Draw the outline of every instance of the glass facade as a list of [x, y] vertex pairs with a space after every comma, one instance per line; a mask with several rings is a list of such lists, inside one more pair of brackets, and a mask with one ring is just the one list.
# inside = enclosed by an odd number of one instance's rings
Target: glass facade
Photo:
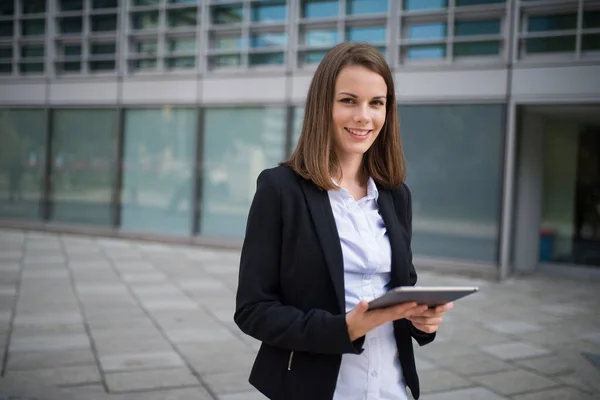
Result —
[[[413, 252], [417, 254], [452, 259], [468, 259], [494, 262], [497, 258], [502, 178], [503, 140], [505, 129], [505, 106], [501, 104], [474, 105], [408, 105], [399, 107], [400, 128], [408, 167], [408, 183], [413, 195]], [[477, 196], [473, 196], [473, 188], [477, 188]]]
[[51, 155], [52, 165], [51, 171], [52, 191], [50, 196], [51, 208], [50, 217], [51, 221], [107, 226], [112, 225], [112, 203], [115, 191], [116, 165], [117, 114], [115, 110], [72, 109], [70, 110], [56, 110], [52, 112], [52, 151]]

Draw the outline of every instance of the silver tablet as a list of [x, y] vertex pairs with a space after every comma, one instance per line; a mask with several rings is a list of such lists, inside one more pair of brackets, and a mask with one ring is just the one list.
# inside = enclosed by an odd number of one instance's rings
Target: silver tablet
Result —
[[414, 301], [418, 304], [425, 304], [432, 307], [454, 301], [476, 292], [480, 289], [474, 286], [457, 287], [444, 287], [402, 286], [393, 289], [380, 297], [369, 302], [369, 309], [373, 309], [382, 308], [406, 302]]

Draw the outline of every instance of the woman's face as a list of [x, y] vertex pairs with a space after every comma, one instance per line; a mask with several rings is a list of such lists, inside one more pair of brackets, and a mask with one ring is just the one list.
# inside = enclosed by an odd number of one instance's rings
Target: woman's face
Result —
[[342, 69], [338, 75], [335, 87], [333, 111], [333, 129], [335, 149], [338, 156], [341, 160], [363, 155], [373, 144], [386, 120], [386, 102], [387, 86], [382, 76], [362, 66], [347, 66]]

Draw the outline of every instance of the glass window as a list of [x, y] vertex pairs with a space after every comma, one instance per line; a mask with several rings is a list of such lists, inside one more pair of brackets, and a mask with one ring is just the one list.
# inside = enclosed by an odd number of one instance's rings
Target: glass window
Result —
[[91, 28], [92, 32], [113, 32], [117, 30], [117, 15], [101, 15], [97, 16], [91, 16]]
[[82, 17], [69, 17], [65, 18], [61, 18], [59, 21], [59, 25], [60, 33], [67, 34], [81, 33], [83, 28], [83, 22]]
[[417, 23], [409, 24], [408, 29], [408, 37], [411, 39], [432, 39], [445, 38], [447, 33], [447, 24], [442, 22], [434, 22], [432, 23]]
[[447, 7], [448, 1], [446, 0], [404, 0], [404, 10], [410, 11], [423, 10], [442, 9]]
[[197, 24], [197, 8], [187, 8], [183, 9], [175, 9], [167, 11], [167, 19], [169, 27], [195, 27]]
[[14, 13], [14, 1], [10, 0], [12, 1], [6, 1], [0, 2], [0, 16], [12, 16]]
[[155, 70], [157, 66], [157, 61], [154, 57], [153, 59], [144, 59], [132, 60], [130, 64], [133, 71], [148, 70]]
[[232, 24], [241, 23], [243, 20], [243, 6], [240, 4], [234, 4], [232, 5], [225, 5], [212, 7], [211, 14], [211, 20], [213, 24]]
[[486, 35], [499, 34], [500, 32], [500, 20], [496, 19], [494, 20], [485, 20], [463, 21], [455, 21], [455, 27], [454, 34], [457, 36]]
[[120, 5], [118, 0], [92, 0], [92, 7], [93, 9], [112, 8], [116, 8]]
[[455, 42], [453, 45], [453, 52], [454, 56], [458, 57], [473, 56], [477, 56], [498, 55], [500, 52], [500, 41], [478, 41], [476, 42]]
[[30, 36], [45, 35], [45, 20], [41, 19], [39, 20], [23, 20], [21, 25], [22, 31], [22, 36]]
[[302, 18], [320, 18], [337, 17], [339, 14], [339, 7], [338, 0], [302, 0]]
[[12, 58], [12, 47], [1, 47], [0, 50], [0, 59], [8, 59]]
[[111, 71], [115, 70], [115, 66], [116, 64], [114, 60], [107, 60], [105, 61], [93, 61], [89, 62], [89, 70], [93, 72], [98, 72]]
[[286, 1], [276, 0], [265, 0], [267, 1], [255, 2], [251, 4], [252, 10], [251, 8], [252, 21], [257, 22], [264, 22], [285, 21], [287, 18], [287, 8]]
[[567, 14], [547, 16], [531, 16], [528, 20], [528, 31], [533, 32], [557, 30], [569, 30], [576, 29], [577, 23], [577, 16], [574, 12], [573, 14]]
[[24, 58], [43, 58], [44, 56], [44, 46], [42, 45], [23, 45], [21, 48], [21, 57]]
[[125, 111], [124, 144], [124, 158], [121, 219], [121, 226], [128, 230], [156, 232], [187, 235], [191, 233], [191, 225], [193, 209], [193, 181], [195, 165], [196, 133], [197, 114], [195, 109], [184, 109], [165, 106], [157, 109], [137, 109]]
[[61, 11], [73, 11], [82, 10], [83, 8], [83, 0], [60, 0], [60, 5], [59, 7]]
[[200, 1], [198, 0], [168, 0], [168, 3], [175, 4], [188, 4], [197, 3]]
[[223, 55], [213, 56], [210, 58], [210, 62], [211, 68], [215, 69], [227, 67], [237, 67], [241, 65], [241, 54], [232, 54], [230, 55]]
[[583, 29], [596, 28], [600, 28], [600, 11], [584, 11], [583, 16], [583, 26], [582, 24]]
[[214, 49], [225, 50], [234, 50], [241, 49], [242, 45], [242, 39], [240, 34], [228, 35], [230, 34], [213, 34], [212, 46]]
[[309, 46], [333, 46], [338, 43], [338, 30], [334, 28], [332, 29], [309, 29], [305, 30], [304, 43]]
[[358, 27], [350, 28], [346, 30], [346, 38], [348, 41], [365, 42], [384, 42], [386, 39], [386, 31], [385, 27], [376, 26], [374, 27]]
[[284, 63], [284, 52], [277, 52], [275, 53], [258, 53], [249, 55], [249, 63], [251, 66], [268, 65], [280, 65]]
[[546, 37], [548, 38], [531, 38], [525, 40], [525, 46], [526, 52], [531, 54], [538, 53], [568, 52], [574, 52], [576, 47], [576, 37], [574, 36]]
[[11, 21], [0, 21], [0, 37], [12, 37], [14, 33], [13, 28], [13, 22]]
[[45, 110], [29, 109], [14, 110], [6, 109], [0, 109], [0, 183], [0, 216], [24, 219], [40, 219], [40, 203], [42, 196], [45, 162]]
[[502, 153], [505, 128], [505, 105], [432, 105], [399, 106], [399, 113], [403, 144], [407, 160], [408, 174], [408, 184], [412, 191], [413, 233], [412, 249], [414, 254], [453, 259], [472, 259], [492, 262], [497, 260], [502, 174]]
[[167, 69], [191, 69], [195, 68], [196, 62], [196, 58], [192, 56], [188, 56], [184, 57], [170, 57], [166, 59], [166, 65]]
[[59, 73], [77, 73], [81, 71], [81, 62], [70, 61], [68, 62], [61, 62], [57, 64], [57, 69]]
[[325, 56], [327, 54], [327, 50], [311, 50], [313, 51], [308, 51], [304, 52], [303, 61], [304, 64], [319, 64]]
[[115, 188], [115, 174], [117, 127], [117, 112], [113, 110], [88, 110], [84, 109], [72, 110], [53, 110], [52, 127], [53, 136], [52, 149], [52, 189], [51, 198], [53, 205], [50, 219], [54, 221], [91, 224], [105, 226], [112, 225], [111, 202]]
[[44, 72], [44, 64], [42, 63], [37, 63], [25, 62], [19, 64], [19, 72], [25, 75], [29, 74], [36, 75], [43, 74]]
[[81, 45], [65, 45], [63, 48], [63, 55], [66, 56], [81, 56]]
[[158, 11], [150, 11], [146, 12], [137, 12], [132, 14], [132, 21], [133, 29], [137, 30], [141, 30], [156, 29], [158, 26], [158, 15], [159, 17]]
[[22, 10], [23, 14], [32, 14], [45, 13], [46, 11], [46, 0], [27, 0], [22, 2]]
[[440, 59], [446, 57], [446, 44], [432, 44], [430, 45], [412, 45], [407, 47], [406, 52], [406, 57], [409, 59]]
[[456, 6], [466, 6], [477, 5], [488, 4], [499, 3], [503, 3], [507, 0], [456, 0]]
[[260, 172], [267, 168], [276, 166], [284, 157], [285, 133], [285, 107], [262, 107], [260, 108], [206, 108], [204, 126], [203, 166], [200, 231], [201, 235], [212, 237], [226, 237], [243, 238], [247, 216], [256, 188], [256, 180]]
[[91, 55], [112, 55], [116, 53], [116, 44], [114, 43], [93, 43], [95, 44], [91, 44], [91, 49], [90, 51]]
[[135, 6], [139, 6], [154, 5], [159, 4], [161, 0], [132, 0], [132, 4]]
[[174, 38], [168, 40], [168, 52], [176, 52], [195, 53], [196, 49], [196, 38]]
[[11, 63], [0, 63], [0, 74], [12, 74], [13, 69]]
[[346, 13], [349, 15], [369, 14], [376, 13], [387, 13], [388, 9], [388, 0], [346, 0]]
[[252, 34], [250, 40], [250, 46], [253, 48], [278, 47], [285, 47], [287, 39], [287, 35], [284, 33], [259, 33], [255, 34]]
[[135, 53], [142, 54], [156, 54], [157, 50], [157, 38], [151, 39], [136, 39], [138, 38], [132, 40], [132, 44], [131, 47]]
[[585, 34], [583, 35], [582, 36], [582, 40], [581, 44], [583, 52], [584, 51], [596, 51], [600, 50], [600, 34]]

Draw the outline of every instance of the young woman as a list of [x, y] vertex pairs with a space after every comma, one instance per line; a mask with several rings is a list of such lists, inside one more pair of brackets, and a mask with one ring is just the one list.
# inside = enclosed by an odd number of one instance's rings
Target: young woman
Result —
[[407, 399], [406, 385], [415, 398], [419, 398], [419, 384], [414, 361], [412, 337], [422, 346], [433, 340], [443, 313], [452, 307], [451, 303], [434, 309], [407, 303], [381, 310], [367, 310], [369, 301], [398, 286], [415, 285], [417, 277], [412, 262], [411, 243], [411, 197], [405, 181], [405, 163], [399, 135], [394, 86], [391, 71], [380, 53], [368, 44], [342, 43], [329, 51], [316, 70], [308, 92], [301, 135], [293, 156], [279, 167], [263, 171], [258, 178], [257, 189], [249, 214], [242, 252], [234, 320], [242, 331], [262, 342], [250, 376], [250, 383], [270, 399], [298, 400], [317, 399]]

